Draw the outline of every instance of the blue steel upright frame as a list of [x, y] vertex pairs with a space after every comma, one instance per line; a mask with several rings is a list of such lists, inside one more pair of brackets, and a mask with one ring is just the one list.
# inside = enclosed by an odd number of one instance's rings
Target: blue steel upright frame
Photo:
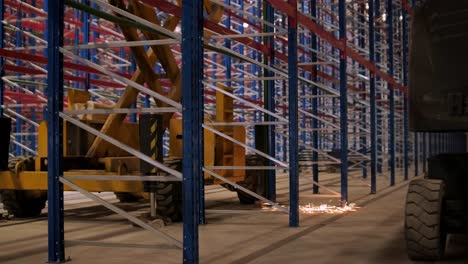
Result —
[[[393, 85], [388, 82], [389, 116], [388, 115], [389, 122], [388, 126], [389, 132], [389, 141], [388, 143], [390, 175], [390, 185], [393, 186], [395, 185], [395, 120], [394, 105], [395, 103]], [[387, 43], [388, 47], [387, 51], [388, 67], [388, 74], [393, 77], [394, 75], [394, 47], [393, 40], [394, 34], [393, 19], [394, 18], [393, 11], [393, 0], [387, 0], [387, 15], [386, 19], [387, 25]]]
[[427, 134], [428, 133], [424, 132], [422, 134], [422, 169], [423, 173], [425, 173], [427, 168], [426, 168], [427, 150]]
[[47, 114], [48, 130], [48, 233], [48, 262], [63, 262], [65, 259], [64, 236], [64, 222], [63, 218], [64, 214], [63, 195], [63, 185], [60, 181], [60, 178], [63, 174], [62, 162], [63, 150], [63, 122], [59, 115], [63, 108], [63, 56], [59, 49], [63, 46], [64, 14], [64, 0], [55, 1], [51, 0], [47, 0], [49, 8], [47, 24], [48, 32], [47, 36], [48, 46], [47, 50], [48, 54], [48, 76], [47, 80], [48, 88], [47, 94], [48, 98]]
[[[319, 149], [319, 123], [317, 118], [313, 118], [312, 121], [312, 130], [313, 128], [312, 137], [312, 145], [314, 149], [312, 154], [312, 158], [313, 166], [312, 164], [313, 180], [315, 183], [319, 183], [319, 164], [318, 166], [319, 157], [318, 152], [315, 150]], [[315, 33], [311, 32], [311, 46], [312, 52], [311, 57], [311, 61], [313, 65], [312, 80], [316, 84], [318, 81], [318, 64], [318, 55], [317, 57], [318, 49], [318, 41], [317, 37]], [[312, 100], [312, 114], [316, 117], [318, 116], [318, 87], [314, 84], [312, 88], [312, 93], [313, 97]], [[310, 15], [313, 17], [317, 17], [317, 0], [310, 0]], [[319, 194], [319, 186], [316, 184], [314, 184], [313, 189], [314, 194]]]
[[[371, 180], [371, 193], [374, 194], [376, 193], [376, 186], [377, 164], [377, 140], [376, 103], [376, 83], [375, 73], [371, 71], [370, 74], [369, 84], [370, 88], [370, 124], [371, 156], [371, 164], [370, 168]], [[369, 61], [375, 65], [375, 29], [374, 10], [375, 6], [374, 4], [374, 0], [368, 0], [369, 32]]]
[[[264, 94], [265, 109], [272, 112], [275, 112], [275, 80], [265, 81]], [[276, 170], [268, 170], [268, 185], [266, 197], [272, 201], [276, 200]], [[276, 141], [275, 126], [268, 126], [267, 129], [268, 147], [267, 152], [269, 156], [274, 157], [276, 156]], [[265, 37], [265, 43], [269, 50], [269, 56], [265, 56], [264, 63], [267, 65], [273, 66], [275, 62], [275, 44], [273, 36]], [[263, 0], [264, 8], [265, 8], [264, 15], [266, 21], [274, 25], [274, 10], [269, 3]], [[273, 123], [274, 119], [271, 115], [264, 114], [265, 121]], [[264, 31], [268, 33], [274, 32], [274, 29], [268, 25], [264, 25]], [[265, 77], [272, 77], [275, 75], [270, 71], [265, 68], [264, 73]], [[274, 162], [268, 159], [268, 166], [274, 166]]]
[[[402, 7], [402, 39], [403, 37], [402, 46], [402, 54], [403, 58], [402, 59], [403, 83], [406, 87], [408, 84], [408, 42], [407, 11]], [[404, 179], [408, 181], [409, 173], [409, 166], [410, 162], [409, 157], [409, 137], [408, 102], [408, 94], [403, 94], [404, 99], [404, 108], [403, 112], [404, 118], [404, 139], [403, 137], [404, 143]]]
[[[4, 59], [1, 55], [0, 58], [0, 117], [3, 117], [3, 107], [2, 107], [4, 103], [4, 83], [3, 79], [5, 71], [4, 70]], [[4, 29], [4, 25], [5, 24], [1, 23], [0, 28], [0, 49], [4, 49], [4, 40], [5, 34]], [[4, 21], [4, 0], [0, 0], [0, 21]]]
[[299, 189], [298, 138], [299, 137], [298, 130], [298, 65], [297, 60], [298, 56], [297, 45], [298, 47], [297, 30], [297, 16], [298, 12], [297, 7], [297, 0], [287, 0], [293, 10], [293, 15], [288, 15], [288, 64], [289, 68], [288, 89], [288, 94], [289, 134], [289, 169], [290, 185], [289, 189], [290, 201], [290, 211], [289, 224], [291, 227], [295, 227], [299, 226]]
[[[82, 12], [83, 30], [83, 42], [85, 43], [89, 43], [90, 35], [90, 25], [89, 21], [90, 17], [88, 13], [86, 12]], [[89, 73], [85, 73], [85, 83], [84, 87], [86, 91], [87, 90], [91, 88], [90, 85], [90, 75]], [[90, 54], [88, 49], [85, 49], [81, 51], [81, 56], [86, 59], [89, 60], [90, 58]], [[84, 5], [89, 5], [89, 0], [83, 0]]]
[[[377, 109], [376, 115], [377, 137], [377, 171], [380, 175], [382, 173], [383, 159], [383, 120], [383, 116], [384, 110]], [[380, 9], [381, 5], [380, 0], [374, 0], [374, 18], [381, 18], [382, 13]], [[375, 47], [381, 44], [381, 36], [382, 32], [380, 22], [377, 30], [377, 34], [375, 34]], [[382, 55], [380, 49], [375, 55], [376, 66], [380, 64], [382, 60]], [[381, 78], [376, 77], [376, 81], [381, 81]], [[382, 93], [381, 91], [380, 96], [381, 101], [383, 100]], [[379, 128], [380, 125], [380, 130]]]
[[202, 174], [203, 158], [203, 132], [202, 128], [203, 116], [203, 87], [202, 83], [203, 77], [203, 0], [182, 0], [182, 54], [183, 58], [182, 65], [182, 70], [184, 77], [182, 82], [183, 128], [183, 182], [184, 198], [183, 215], [184, 219], [183, 228], [183, 263], [189, 264], [198, 263], [199, 253], [198, 229], [200, 210], [199, 206], [200, 192], [200, 185]]
[[[348, 104], [347, 95], [347, 56], [345, 50], [340, 50], [340, 65], [339, 69], [340, 83], [340, 140], [341, 148], [340, 146], [341, 154], [341, 201], [342, 205], [346, 204], [348, 200], [348, 173], [347, 169], [348, 163], [348, 123], [347, 102]], [[346, 33], [346, 0], [339, 0], [338, 8], [339, 10], [339, 38], [344, 44], [345, 47], [347, 40]]]

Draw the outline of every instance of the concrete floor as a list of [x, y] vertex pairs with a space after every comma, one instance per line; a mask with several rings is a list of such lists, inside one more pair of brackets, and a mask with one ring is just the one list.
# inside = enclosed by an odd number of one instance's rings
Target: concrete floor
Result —
[[[399, 178], [395, 187], [388, 188], [388, 178], [381, 176], [379, 180], [379, 191], [377, 195], [368, 195], [369, 188], [366, 181], [350, 180], [350, 200], [361, 207], [354, 212], [335, 214], [309, 214], [301, 213], [301, 226], [297, 228], [288, 228], [288, 216], [274, 212], [259, 211], [251, 206], [238, 206], [235, 195], [216, 186], [207, 187], [207, 207], [211, 209], [240, 209], [251, 210], [245, 213], [228, 214], [223, 212], [207, 212], [208, 224], [200, 227], [200, 263], [331, 263], [411, 263], [406, 257], [403, 230], [403, 210], [407, 184]], [[80, 207], [73, 196], [67, 195], [65, 224], [66, 228], [65, 236], [67, 241], [66, 255], [71, 257], [72, 263], [181, 263], [181, 251], [147, 231], [132, 226], [125, 220], [111, 213], [106, 209], [83, 200]], [[44, 217], [36, 219], [0, 221], [0, 263], [44, 263], [47, 259], [47, 223]], [[463, 236], [452, 236], [449, 241], [448, 257], [442, 263], [468, 263], [468, 238]], [[304, 194], [310, 193], [310, 187], [304, 178], [301, 187], [301, 204], [337, 203], [334, 199], [312, 198]], [[180, 240], [182, 235], [182, 225], [177, 223], [160, 228]], [[278, 201], [286, 202], [287, 179], [281, 176], [278, 182]], [[147, 209], [146, 205], [118, 204], [135, 215]], [[336, 174], [324, 177], [323, 183], [330, 188], [338, 190]], [[106, 197], [112, 201], [113, 197]]]

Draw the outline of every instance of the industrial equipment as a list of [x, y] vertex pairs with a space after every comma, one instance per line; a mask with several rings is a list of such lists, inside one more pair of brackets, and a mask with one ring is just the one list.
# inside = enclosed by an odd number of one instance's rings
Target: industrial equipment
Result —
[[[98, 150], [99, 155], [90, 156], [86, 154], [97, 137], [68, 122], [64, 122], [63, 163], [65, 176], [86, 175], [90, 177], [115, 176], [116, 181], [82, 180], [73, 180], [76, 184], [89, 191], [98, 192], [110, 191], [115, 193], [121, 202], [133, 202], [150, 197], [150, 201], [155, 200], [158, 215], [176, 222], [182, 218], [182, 185], [180, 181], [140, 182], [118, 181], [118, 175], [165, 175], [162, 171], [117, 147], [107, 144]], [[11, 121], [7, 118], [1, 118], [1, 126], [3, 132], [1, 138], [0, 188], [1, 200], [6, 210], [17, 217], [33, 217], [39, 215], [45, 206], [47, 194], [47, 121], [41, 122], [38, 135], [38, 157], [17, 157], [8, 159], [8, 149]], [[171, 118], [169, 124], [169, 156], [163, 157], [162, 137], [165, 130], [162, 115], [140, 115], [138, 123], [122, 122], [118, 129], [109, 131], [109, 135], [176, 170], [182, 171], [182, 118]], [[255, 156], [247, 156], [244, 148], [209, 131], [205, 131], [204, 137], [205, 145], [204, 163], [206, 167], [261, 165], [263, 160]], [[241, 170], [215, 169], [216, 173], [253, 191], [263, 195], [265, 182], [261, 179], [262, 172]], [[113, 107], [93, 102], [88, 92], [80, 90], [69, 90], [68, 95], [68, 109], [110, 109]], [[233, 122], [232, 98], [219, 92], [215, 95], [217, 99], [217, 112], [214, 118], [220, 122]], [[84, 114], [77, 116], [79, 120], [88, 124], [97, 129], [101, 129], [108, 117], [100, 114]], [[240, 126], [226, 126], [217, 130], [241, 142], [245, 142], [246, 135], [245, 128]], [[237, 192], [241, 203], [253, 203], [256, 199], [241, 191]], [[221, 184], [227, 187], [224, 183], [205, 174], [205, 184]], [[227, 188], [233, 192], [237, 189]]]
[[[180, 181], [118, 181], [119, 176], [165, 176], [162, 171], [104, 140], [89, 133], [74, 123], [63, 121], [63, 168], [65, 177], [75, 176], [73, 183], [88, 191], [95, 192], [113, 191], [121, 201], [135, 201], [149, 196], [141, 193], [149, 193], [150, 202], [157, 204], [159, 214], [172, 220], [180, 220], [182, 216], [182, 185]], [[128, 115], [111, 111], [131, 108], [137, 101], [140, 91], [131, 85], [127, 85], [115, 105], [109, 105], [93, 101], [90, 94], [84, 90], [68, 90], [66, 95], [69, 111], [92, 109], [108, 110], [107, 114], [95, 114], [85, 113], [77, 115], [77, 120], [107, 136], [112, 138], [176, 170], [181, 170], [182, 156], [182, 122], [181, 117], [168, 112], [157, 115], [139, 115], [138, 122], [129, 122]], [[47, 122], [43, 121], [39, 128], [37, 157], [17, 157], [8, 161], [8, 152], [10, 119], [1, 119], [0, 150], [0, 191], [4, 208], [17, 217], [37, 216], [45, 206], [47, 186]], [[262, 170], [244, 170], [246, 165], [263, 165], [265, 160], [256, 156], [248, 156], [244, 147], [232, 141], [246, 143], [246, 131], [243, 125], [225, 125], [215, 127], [225, 138], [207, 130], [204, 133], [204, 165], [223, 177], [262, 195], [266, 192], [266, 176]], [[165, 96], [168, 101], [180, 102], [182, 97], [182, 75], [180, 71], [180, 62], [175, 55], [171, 44], [154, 45], [129, 47], [138, 69], [132, 73], [132, 81], [141, 85], [145, 85], [154, 93]], [[164, 23], [164, 30], [149, 29], [142, 24], [120, 19], [118, 14], [113, 13], [112, 20], [120, 30], [126, 41], [151, 40], [163, 40], [167, 38], [167, 32], [175, 30], [180, 21], [180, 17], [172, 16]], [[234, 111], [233, 97], [226, 95], [234, 93], [232, 88], [217, 84], [217, 90], [211, 96], [216, 98], [216, 113], [204, 119], [208, 122], [233, 123]], [[153, 7], [138, 1], [119, 1], [109, 1], [114, 5], [156, 25], [162, 24]], [[208, 19], [214, 23], [219, 23], [224, 13], [224, 8], [209, 1], [204, 1]], [[109, 17], [103, 12], [72, 2], [70, 5], [95, 15]], [[169, 131], [169, 156], [163, 157], [162, 136], [165, 131]], [[237, 191], [241, 203], [253, 203], [256, 199], [241, 191]], [[227, 188], [229, 186], [205, 173], [204, 178], [206, 184], [221, 184]], [[158, 107], [168, 107], [168, 102], [155, 97], [150, 99]], [[158, 62], [165, 74], [158, 74], [153, 70]], [[99, 181], [100, 176], [115, 177], [116, 180]], [[161, 79], [167, 80], [164, 86], [169, 89], [163, 90]], [[206, 31], [205, 35], [209, 36], [212, 32]], [[65, 186], [65, 190], [71, 190]]]
[[468, 1], [448, 1], [429, 0], [425, 1], [417, 1], [413, 14], [410, 50], [410, 125], [412, 130], [418, 132], [450, 132], [457, 140], [458, 153], [439, 154], [428, 158], [428, 171], [423, 179], [415, 179], [410, 183], [406, 203], [405, 230], [408, 255], [412, 260], [436, 260], [442, 258], [444, 254], [448, 234], [467, 232], [468, 223], [468, 199], [465, 192], [468, 188], [468, 155], [466, 151], [466, 140], [464, 132], [468, 131], [468, 111], [467, 107], [468, 85], [468, 77], [466, 73], [468, 57], [468, 31], [466, 26], [468, 22]]

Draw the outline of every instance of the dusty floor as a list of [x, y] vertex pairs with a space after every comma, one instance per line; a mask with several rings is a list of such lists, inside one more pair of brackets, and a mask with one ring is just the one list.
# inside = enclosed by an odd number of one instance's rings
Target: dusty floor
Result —
[[[309, 214], [301, 213], [301, 226], [297, 228], [288, 228], [288, 216], [277, 212], [263, 212], [249, 206], [239, 206], [235, 194], [216, 186], [207, 187], [207, 207], [212, 210], [238, 209], [253, 210], [245, 213], [207, 212], [208, 224], [200, 227], [200, 263], [288, 263], [412, 263], [406, 259], [403, 231], [403, 210], [407, 184], [399, 175], [396, 186], [388, 187], [388, 178], [379, 176], [379, 191], [377, 195], [368, 195], [369, 189], [368, 182], [352, 178], [349, 183], [350, 201], [356, 203], [360, 208], [355, 212], [336, 214]], [[181, 263], [181, 251], [150, 232], [132, 226], [125, 220], [111, 213], [103, 207], [97, 206], [75, 193], [67, 193], [66, 200], [65, 236], [67, 241], [66, 254], [75, 263]], [[44, 217], [35, 219], [0, 221], [0, 263], [45, 263], [47, 259], [47, 223]], [[468, 238], [463, 236], [451, 236], [449, 243], [448, 257], [442, 263], [468, 263]], [[306, 172], [301, 181], [301, 204], [337, 204], [335, 199], [310, 197], [311, 187]], [[287, 177], [278, 177], [278, 201], [283, 202], [287, 201]], [[339, 190], [338, 174], [325, 174], [322, 182], [331, 189]], [[182, 235], [182, 224], [173, 224], [159, 229], [179, 239]], [[123, 208], [135, 215], [147, 209], [147, 205], [118, 204]], [[115, 201], [112, 194], [99, 194], [108, 200]]]

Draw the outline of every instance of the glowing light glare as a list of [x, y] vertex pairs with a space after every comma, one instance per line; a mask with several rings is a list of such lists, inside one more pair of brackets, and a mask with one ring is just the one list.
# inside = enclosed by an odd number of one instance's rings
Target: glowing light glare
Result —
[[248, 28], [249, 25], [248, 24], [244, 22], [243, 25], [244, 28]]
[[324, 204], [322, 204], [318, 206], [311, 204], [299, 207], [300, 212], [306, 214], [338, 214], [348, 212], [352, 212], [357, 211], [358, 207], [354, 206], [356, 205], [352, 203], [343, 207], [339, 206], [335, 206]]
[[[300, 206], [299, 205], [299, 209], [300, 213], [309, 214], [339, 214], [347, 212], [354, 212], [361, 207], [357, 207], [354, 203], [351, 203], [345, 206], [334, 206], [326, 204], [317, 205], [311, 204]], [[267, 211], [279, 211], [279, 209], [271, 206], [270, 204], [264, 203], [261, 205], [261, 209]], [[287, 206], [281, 205], [280, 206], [280, 207], [285, 208], [287, 208]]]

